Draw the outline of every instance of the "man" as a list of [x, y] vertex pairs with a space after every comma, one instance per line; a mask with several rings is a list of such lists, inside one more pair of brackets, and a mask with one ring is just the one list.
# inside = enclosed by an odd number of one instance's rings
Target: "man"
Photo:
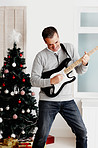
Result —
[[[52, 124], [57, 114], [58, 113], [62, 114], [61, 115], [65, 120], [71, 128], [73, 133], [76, 135], [76, 148], [87, 148], [87, 132], [84, 124], [77, 106], [72, 96], [72, 83], [67, 83], [63, 88], [58, 95], [54, 97], [50, 97], [46, 95], [44, 91], [41, 90], [39, 94], [39, 112], [38, 129], [35, 138], [33, 146], [33, 148], [44, 148], [44, 146]], [[72, 44], [66, 43], [63, 44], [67, 52], [64, 51], [61, 47], [60, 41], [59, 39], [59, 35], [57, 31], [54, 27], [48, 27], [43, 30], [42, 35], [43, 38], [47, 46], [47, 47], [38, 53], [35, 58], [32, 69], [31, 78], [31, 85], [35, 87], [46, 88], [59, 83], [63, 80], [64, 77], [63, 74], [57, 74], [56, 76], [47, 78], [42, 78], [42, 73], [49, 71], [58, 67], [62, 61], [63, 61], [67, 58], [71, 57], [71, 60], [68, 65], [68, 66], [80, 58], [78, 53], [77, 52], [74, 48]], [[75, 67], [76, 72], [80, 74], [85, 73], [87, 70], [89, 57], [86, 52], [82, 58], [82, 63]]]

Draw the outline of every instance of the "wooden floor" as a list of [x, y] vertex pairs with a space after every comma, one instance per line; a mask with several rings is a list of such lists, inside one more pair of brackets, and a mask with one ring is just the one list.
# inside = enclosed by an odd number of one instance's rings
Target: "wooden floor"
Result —
[[75, 148], [76, 143], [75, 145], [75, 139], [73, 138], [61, 138], [57, 137], [56, 139], [55, 137], [55, 142], [52, 144], [50, 144], [46, 145], [46, 148]]

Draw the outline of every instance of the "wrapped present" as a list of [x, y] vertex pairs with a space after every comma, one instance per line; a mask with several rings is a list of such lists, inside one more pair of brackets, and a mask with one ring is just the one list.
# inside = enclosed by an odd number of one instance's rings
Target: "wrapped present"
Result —
[[18, 148], [32, 148], [32, 145], [18, 145]]
[[[27, 142], [19, 142], [18, 148], [32, 148], [33, 142], [34, 141], [29, 142], [31, 141]], [[46, 143], [45, 146], [44, 148], [46, 148]]]
[[11, 138], [7, 138], [3, 140], [3, 145], [5, 146], [16, 147], [18, 144], [18, 139]]
[[22, 141], [20, 142], [19, 143], [18, 148], [32, 148], [33, 141]]
[[0, 148], [3, 148], [1, 147], [3, 144], [3, 139], [2, 142], [0, 138]]
[[3, 143], [3, 141], [0, 141], [0, 145], [4, 144]]
[[[32, 148], [32, 146], [27, 145], [29, 146], [22, 145], [17, 147], [20, 148], [18, 147], [23, 148]], [[46, 144], [45, 147], [43, 148], [46, 148]]]
[[46, 142], [46, 144], [50, 144], [54, 143], [54, 136], [50, 135], [49, 134]]
[[0, 148], [18, 148], [18, 146], [7, 146], [0, 143]]
[[18, 148], [18, 146], [10, 146], [0, 145], [0, 148]]
[[0, 145], [0, 148], [14, 148], [10, 146]]

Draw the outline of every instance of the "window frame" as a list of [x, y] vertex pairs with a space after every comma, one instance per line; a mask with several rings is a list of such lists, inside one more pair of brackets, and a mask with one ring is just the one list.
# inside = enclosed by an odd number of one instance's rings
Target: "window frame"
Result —
[[[96, 33], [98, 34], [98, 27], [81, 27], [80, 25], [81, 15], [82, 11], [84, 13], [88, 12], [86, 13], [98, 13], [98, 8], [96, 7], [79, 7], [75, 10], [74, 21], [74, 44], [77, 50], [78, 50], [78, 35], [84, 33], [86, 34], [93, 33], [93, 34]], [[98, 97], [98, 92], [78, 92], [78, 74], [76, 74], [76, 81], [74, 83], [74, 97], [77, 98], [93, 98], [97, 99]]]

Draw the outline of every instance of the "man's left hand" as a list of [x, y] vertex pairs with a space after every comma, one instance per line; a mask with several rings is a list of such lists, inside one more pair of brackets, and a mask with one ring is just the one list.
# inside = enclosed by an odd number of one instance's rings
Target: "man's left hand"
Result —
[[82, 58], [82, 63], [85, 67], [87, 65], [89, 60], [89, 57], [86, 51], [84, 55]]

